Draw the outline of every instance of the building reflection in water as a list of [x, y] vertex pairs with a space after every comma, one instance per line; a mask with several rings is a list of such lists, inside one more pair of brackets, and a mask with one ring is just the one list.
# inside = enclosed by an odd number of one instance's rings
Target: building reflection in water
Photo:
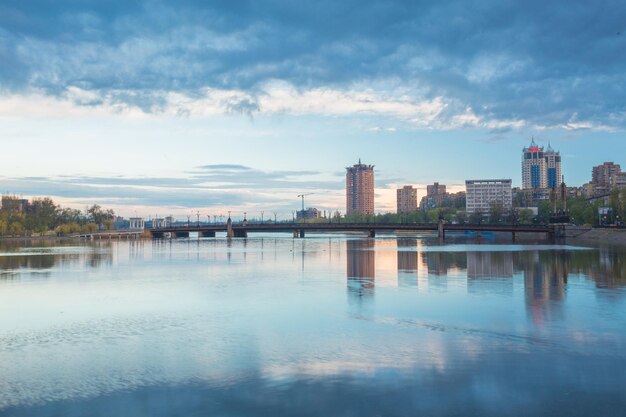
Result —
[[397, 238], [397, 262], [398, 284], [399, 287], [414, 287], [418, 285], [418, 276], [417, 271], [418, 269], [417, 238]]
[[563, 304], [568, 276], [568, 270], [569, 252], [565, 251], [550, 252], [523, 252], [519, 254], [520, 258], [519, 264], [522, 268], [524, 276], [525, 299], [528, 312], [536, 326], [542, 327], [546, 321], [551, 321], [555, 319], [562, 319], [563, 309]]
[[513, 289], [514, 285], [513, 280], [513, 252], [477, 251], [470, 251], [466, 253], [467, 269], [467, 279], [468, 277], [467, 289], [469, 293], [474, 293], [487, 292], [505, 294], [513, 294]]
[[354, 240], [350, 239], [346, 241], [347, 277], [348, 290], [351, 302], [357, 301], [360, 304], [374, 295], [375, 277], [375, 239], [362, 239]]
[[448, 276], [451, 269], [462, 271], [467, 269], [466, 258], [465, 252], [456, 252], [436, 251], [429, 251], [421, 252], [422, 262], [427, 266], [428, 274], [428, 289], [447, 291], [448, 285]]
[[448, 275], [448, 270], [452, 268], [462, 270], [468, 269], [467, 268], [466, 252], [426, 251], [421, 253], [423, 263], [427, 266], [429, 275], [443, 276]]

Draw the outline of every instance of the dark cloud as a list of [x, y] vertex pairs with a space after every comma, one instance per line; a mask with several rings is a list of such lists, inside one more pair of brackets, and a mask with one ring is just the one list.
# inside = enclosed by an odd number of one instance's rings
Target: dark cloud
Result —
[[[243, 89], [252, 96], [225, 103], [226, 111], [250, 115], [261, 109], [256, 98], [264, 81], [280, 79], [301, 88], [318, 87], [348, 88], [356, 83], [390, 82], [408, 94], [427, 99], [443, 95], [449, 107], [440, 116], [444, 122], [470, 107], [478, 115], [494, 121], [513, 119], [544, 125], [564, 125], [574, 117], [597, 124], [624, 126], [626, 77], [626, 35], [626, 4], [616, 0], [590, 2], [586, 0], [506, 2], [498, 0], [441, 2], [362, 0], [291, 2], [286, 0], [250, 1], [180, 1], [175, 4], [162, 1], [73, 1], [59, 3], [47, 1], [16, 2], [0, 4], [0, 88], [8, 92], [34, 88], [62, 95], [71, 86], [92, 90], [112, 101], [126, 103], [150, 112], [162, 108], [164, 101], [155, 91], [174, 91], [192, 95], [203, 87]], [[99, 105], [98, 98], [81, 104]]]

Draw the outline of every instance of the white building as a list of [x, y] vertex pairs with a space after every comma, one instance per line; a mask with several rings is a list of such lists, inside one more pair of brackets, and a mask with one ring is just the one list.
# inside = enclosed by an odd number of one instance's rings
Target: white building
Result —
[[129, 219], [129, 229], [134, 230], [143, 230], [145, 227], [145, 223], [143, 218], [139, 217], [132, 217], [130, 218]]
[[481, 180], [466, 180], [466, 209], [467, 213], [472, 213], [479, 211], [485, 214], [489, 213], [493, 205], [500, 205], [505, 212], [510, 210], [512, 206], [512, 183], [511, 179], [483, 179]]

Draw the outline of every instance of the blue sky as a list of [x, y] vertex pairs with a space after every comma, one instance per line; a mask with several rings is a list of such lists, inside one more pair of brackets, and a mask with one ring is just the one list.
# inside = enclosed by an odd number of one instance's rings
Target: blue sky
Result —
[[626, 85], [626, 5], [622, 2], [392, 1], [177, 1], [50, 1], [0, 2], [0, 139], [4, 157], [0, 169], [0, 191], [29, 196], [51, 196], [64, 204], [81, 207], [94, 202], [114, 208], [121, 214], [209, 214], [275, 211], [288, 218], [298, 206], [301, 191], [313, 193], [307, 202], [322, 209], [343, 209], [345, 205], [343, 168], [359, 160], [376, 165], [377, 211], [393, 210], [396, 187], [409, 183], [421, 188], [435, 180], [461, 190], [466, 178], [512, 178], [515, 186], [520, 184], [521, 148], [534, 136], [539, 143], [551, 142], [564, 156], [563, 168], [567, 183], [579, 185], [589, 180], [592, 166], [610, 160], [625, 164]]

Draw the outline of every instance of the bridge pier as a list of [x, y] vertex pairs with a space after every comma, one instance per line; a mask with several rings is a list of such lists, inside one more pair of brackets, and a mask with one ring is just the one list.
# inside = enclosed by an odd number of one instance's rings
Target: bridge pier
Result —
[[445, 239], [445, 235], [444, 220], [442, 219], [440, 219], [438, 225], [438, 236], [440, 240], [444, 240]]
[[371, 238], [375, 238], [376, 236], [376, 234], [375, 229], [370, 229], [368, 232], [368, 237]]
[[215, 231], [200, 231], [199, 234], [200, 237], [215, 237], [216, 235]]
[[305, 232], [302, 228], [300, 231], [299, 229], [299, 236], [300, 238], [304, 238], [305, 236]]
[[227, 238], [229, 238], [229, 239], [235, 236], [232, 224], [232, 221], [230, 217], [229, 217], [226, 224], [227, 232]]
[[154, 231], [152, 231], [151, 234], [153, 239], [163, 239], [164, 237], [164, 232]]
[[247, 238], [247, 231], [243, 229], [235, 229], [234, 232], [234, 237], [241, 238]]
[[516, 232], [513, 231], [512, 234], [512, 241], [515, 242], [516, 240]]
[[183, 231], [180, 231], [176, 232], [171, 232], [171, 237], [174, 238], [188, 238], [189, 236], [189, 232]]

